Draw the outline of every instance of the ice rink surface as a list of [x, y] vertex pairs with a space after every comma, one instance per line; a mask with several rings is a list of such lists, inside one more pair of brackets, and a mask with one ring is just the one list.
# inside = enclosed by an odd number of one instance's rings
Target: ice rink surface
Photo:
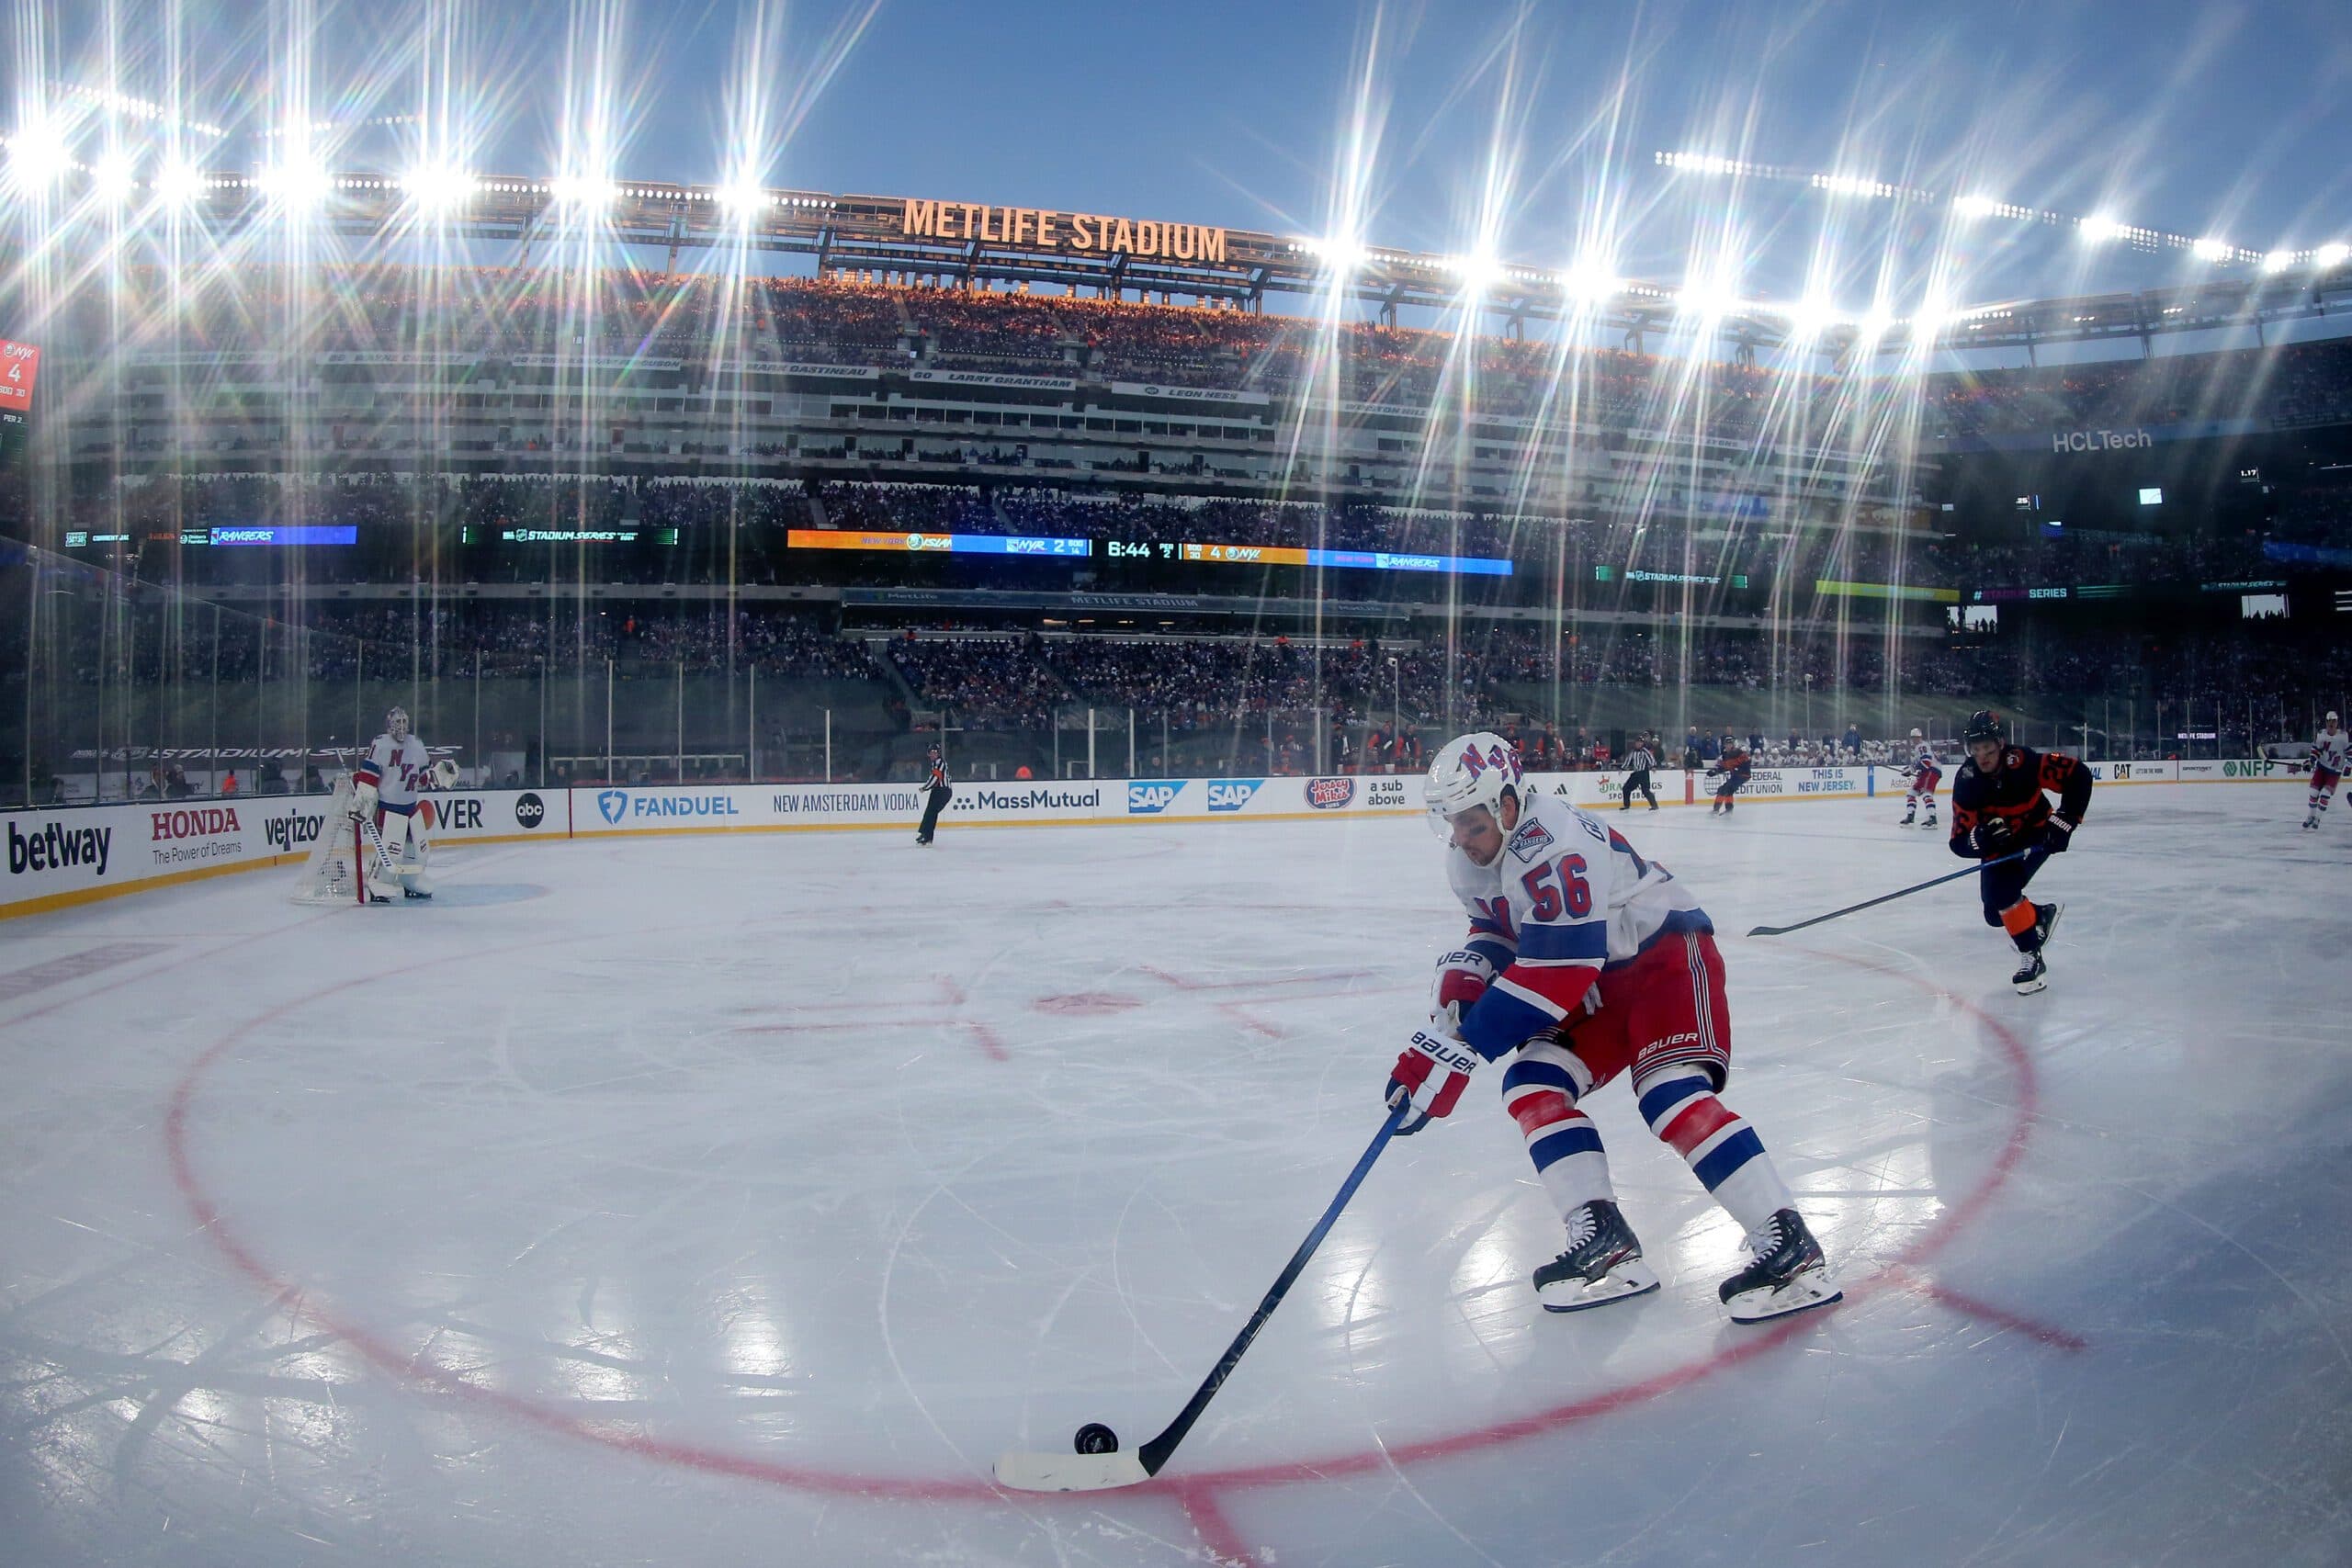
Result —
[[1459, 935], [1435, 842], [1414, 819], [944, 831], [927, 852], [899, 832], [582, 841], [449, 853], [439, 903], [366, 910], [295, 908], [280, 870], [0, 926], [0, 1556], [10, 1563], [1681, 1564], [2340, 1564], [2352, 1560], [2352, 1068], [2344, 995], [2349, 822], [2301, 835], [2294, 789], [2174, 785], [2102, 790], [2084, 833], [2034, 886], [2066, 902], [2045, 994], [2019, 998], [1966, 881], [1784, 940], [1736, 936], [1958, 866], [1887, 799], [1611, 818], [1695, 887], [1724, 932], [1736, 1044], [1727, 1100], [1763, 1134], [1849, 1288], [1845, 1304], [1759, 1329], [1724, 1321], [1714, 1287], [1740, 1260], [1736, 1232], [1614, 1084], [1588, 1102], [1664, 1292], [1575, 1317], [1541, 1313], [1526, 1278], [1561, 1242], [1488, 1069], [1453, 1120], [1390, 1147], [1287, 1303], [1160, 1479], [1131, 1492], [1046, 1498], [996, 1492], [990, 1459], [1106, 1420], [1133, 1447], [1163, 1426], [1215, 1360], [1376, 1128], [1385, 1070], [1424, 1010], [1429, 964]]

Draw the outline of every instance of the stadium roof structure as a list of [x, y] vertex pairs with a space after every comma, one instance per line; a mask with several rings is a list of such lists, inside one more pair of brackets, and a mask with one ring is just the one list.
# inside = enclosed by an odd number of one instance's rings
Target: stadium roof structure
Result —
[[[600, 184], [495, 175], [468, 180], [428, 218], [408, 182], [377, 174], [324, 176], [317, 206], [300, 219], [356, 239], [413, 237], [426, 225], [451, 238], [533, 246], [595, 235], [608, 243], [665, 250], [673, 271], [683, 251], [727, 248], [814, 256], [820, 269], [855, 268], [1090, 289], [1165, 291], [1261, 310], [1272, 295], [1342, 296], [1371, 305], [1392, 324], [1400, 308], [1457, 312], [1466, 303], [1514, 336], [1532, 320], [1576, 320], [1629, 335], [1710, 333], [1747, 349], [1793, 347], [1841, 361], [1887, 352], [2015, 350], [2064, 342], [2135, 339], [2150, 353], [2155, 336], [2194, 331], [2254, 330], [2352, 310], [2352, 264], [2344, 259], [2255, 276], [2219, 276], [2177, 288], [2003, 303], [1951, 313], [1934, 324], [1902, 321], [1807, 322], [1796, 309], [1736, 301], [1689, 310], [1678, 287], [1619, 279], [1589, 290], [1566, 272], [1370, 246], [1336, 253], [1312, 240], [1211, 225], [928, 198], [627, 181]], [[194, 211], [224, 233], [288, 217], [258, 176], [213, 176], [195, 197]]]

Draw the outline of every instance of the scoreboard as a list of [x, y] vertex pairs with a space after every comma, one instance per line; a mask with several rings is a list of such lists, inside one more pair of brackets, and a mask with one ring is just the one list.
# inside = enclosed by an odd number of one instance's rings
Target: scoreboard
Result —
[[11, 412], [21, 415], [29, 411], [40, 364], [40, 351], [37, 346], [0, 338], [0, 412]]
[[[1101, 541], [1101, 556], [1111, 560], [1154, 560], [1211, 565], [1313, 567], [1474, 575], [1511, 576], [1513, 564], [1507, 558], [1188, 541], [1141, 542], [1114, 539]], [[899, 553], [967, 553], [1055, 558], [1091, 558], [1096, 543], [1085, 538], [1033, 537], [939, 533], [793, 529], [787, 536], [790, 548], [881, 551]]]

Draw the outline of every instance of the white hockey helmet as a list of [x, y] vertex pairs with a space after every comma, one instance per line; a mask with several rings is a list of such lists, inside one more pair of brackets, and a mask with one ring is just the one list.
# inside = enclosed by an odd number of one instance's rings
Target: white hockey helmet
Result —
[[1918, 727], [1914, 727], [1910, 731], [1910, 738], [1917, 739], [1923, 739], [1923, 731]]
[[2335, 710], [2329, 710], [2325, 716], [2325, 722], [2331, 726], [2337, 724], [2339, 716]]
[[1500, 802], [1506, 788], [1516, 794], [1522, 782], [1522, 769], [1517, 751], [1497, 733], [1480, 731], [1461, 736], [1441, 747], [1428, 772], [1424, 785], [1425, 817], [1434, 833], [1442, 840], [1452, 839], [1452, 819], [1475, 807], [1485, 807], [1500, 824]]
[[386, 733], [396, 742], [405, 739], [411, 733], [409, 716], [403, 708], [394, 705], [386, 716]]

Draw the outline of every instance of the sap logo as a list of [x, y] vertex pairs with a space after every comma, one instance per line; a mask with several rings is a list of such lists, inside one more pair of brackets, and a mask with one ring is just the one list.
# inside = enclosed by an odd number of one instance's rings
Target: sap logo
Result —
[[1263, 779], [1214, 781], [1207, 784], [1207, 808], [1214, 813], [1240, 811], [1262, 786]]
[[288, 852], [297, 846], [315, 841], [322, 829], [324, 819], [322, 814], [270, 818], [265, 821], [264, 829], [266, 839], [280, 852]]
[[1553, 848], [1555, 840], [1540, 820], [1531, 820], [1519, 829], [1510, 840], [1509, 847], [1513, 855], [1524, 862], [1532, 863]]
[[621, 821], [627, 810], [628, 796], [626, 792], [618, 789], [608, 789], [598, 794], [596, 799], [600, 813], [608, 824], [616, 824]]
[[546, 818], [546, 806], [536, 793], [525, 793], [515, 800], [514, 809], [517, 825], [526, 829], [537, 829]]
[[234, 808], [203, 807], [152, 813], [152, 841], [169, 841], [190, 837], [206, 837], [240, 831], [241, 828]]
[[105, 876], [108, 862], [112, 829], [108, 828], [67, 829], [53, 823], [30, 834], [21, 832], [13, 819], [7, 825], [8, 870], [13, 874], [85, 865], [93, 866], [96, 875]]
[[1317, 809], [1339, 809], [1347, 807], [1354, 797], [1355, 781], [1351, 777], [1308, 779], [1305, 784], [1304, 795], [1307, 804]]
[[1130, 814], [1156, 814], [1165, 810], [1181, 794], [1182, 781], [1136, 781], [1129, 784], [1127, 791], [1127, 809]]
[[482, 826], [481, 802], [477, 799], [443, 796], [423, 802], [424, 807], [433, 813], [431, 826], [446, 830], [478, 829]]

